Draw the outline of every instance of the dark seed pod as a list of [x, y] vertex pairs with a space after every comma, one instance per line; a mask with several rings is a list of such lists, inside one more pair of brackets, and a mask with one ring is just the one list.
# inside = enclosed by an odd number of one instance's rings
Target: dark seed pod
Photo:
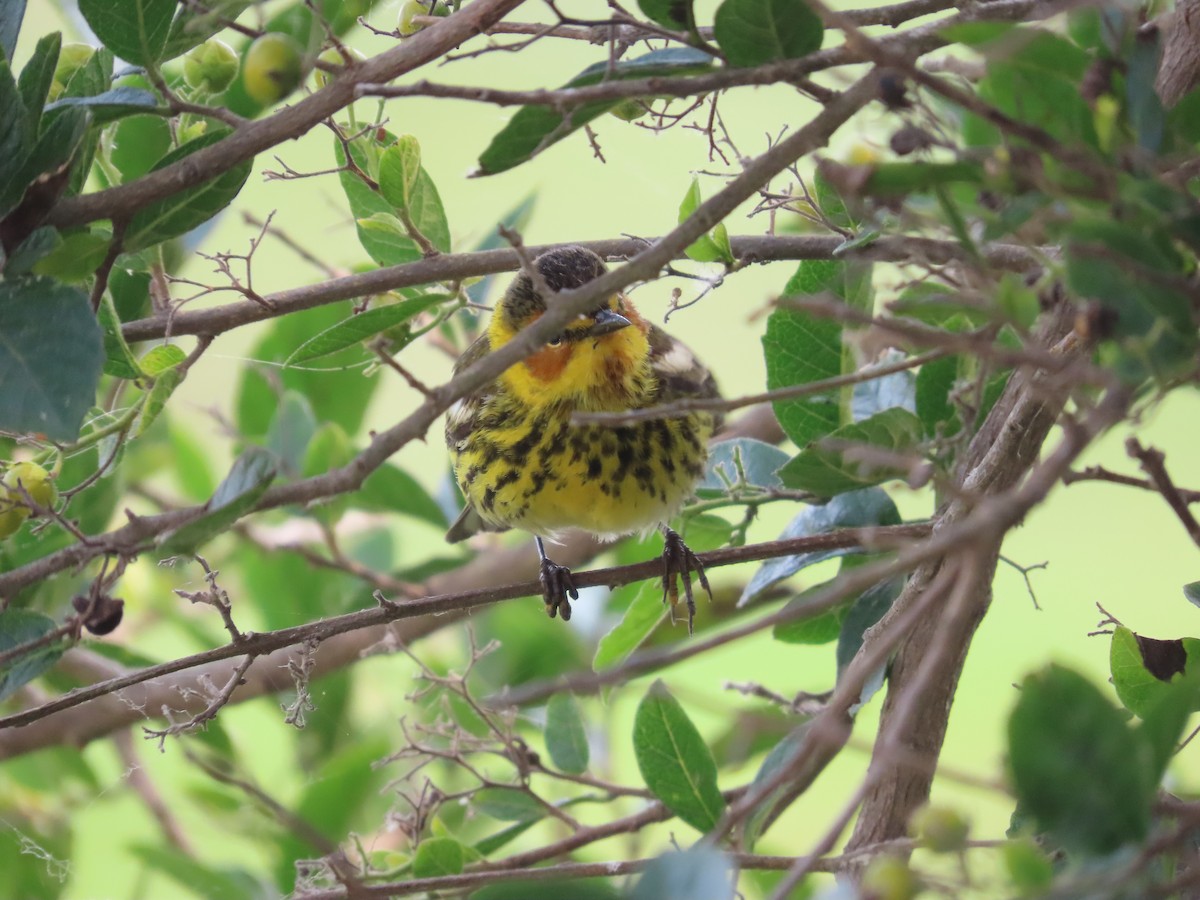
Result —
[[100, 636], [112, 633], [120, 624], [123, 618], [124, 600], [101, 594], [93, 605], [91, 596], [78, 595], [73, 598], [72, 605], [78, 613], [83, 614], [91, 607], [91, 611], [83, 623], [89, 633]]
[[906, 156], [916, 151], [929, 148], [933, 143], [931, 136], [925, 131], [918, 127], [909, 125], [900, 129], [892, 135], [889, 143], [893, 152], [900, 156]]
[[907, 96], [907, 90], [904, 78], [899, 72], [884, 69], [880, 74], [878, 81], [879, 98], [890, 110], [907, 109], [912, 105]]

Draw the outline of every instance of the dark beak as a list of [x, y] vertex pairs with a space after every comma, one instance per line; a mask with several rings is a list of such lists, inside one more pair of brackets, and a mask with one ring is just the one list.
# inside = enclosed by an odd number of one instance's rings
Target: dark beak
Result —
[[596, 312], [593, 317], [593, 324], [587, 329], [586, 334], [591, 337], [597, 337], [615, 332], [632, 324], [627, 318], [605, 307]]

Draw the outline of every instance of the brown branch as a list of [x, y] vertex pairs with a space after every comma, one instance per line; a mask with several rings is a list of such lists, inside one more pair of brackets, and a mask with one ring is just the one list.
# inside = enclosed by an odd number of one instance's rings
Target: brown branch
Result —
[[1133, 436], [1126, 441], [1126, 449], [1129, 455], [1137, 460], [1156, 490], [1160, 493], [1182, 523], [1193, 542], [1200, 546], [1200, 525], [1189, 509], [1188, 502], [1170, 478], [1165, 466], [1165, 454], [1154, 448], [1146, 448]]
[[278, 144], [300, 136], [353, 101], [356, 81], [386, 82], [437, 59], [517, 8], [523, 0], [478, 0], [399, 45], [356, 66], [354, 78], [345, 77], [332, 80], [325, 88], [270, 116], [238, 127], [230, 136], [175, 163], [123, 185], [80, 196], [61, 199], [50, 212], [49, 223], [61, 229], [103, 218], [125, 219], [146, 205], [208, 180]]
[[[1003, 535], [1019, 518], [998, 518], [964, 544], [985, 560], [974, 572], [967, 610], [949, 620], [933, 615], [920, 621], [893, 662], [872, 765], [883, 772], [867, 792], [849, 848], [859, 847], [904, 834], [910, 814], [927, 799], [946, 730], [950, 708], [971, 640], [990, 603], [992, 582]], [[1021, 370], [1012, 377], [980, 431], [975, 436], [956, 475], [961, 491], [938, 515], [934, 534], [958, 534], [999, 496], [1012, 495], [1026, 511], [1041, 502], [1078, 455], [1101, 433], [1123, 417], [1130, 399], [1127, 389], [1114, 386], [1080, 424], [1068, 422], [1058, 448], [1042, 462], [1035, 464], [1041, 446], [1058, 417], [1063, 394], [1052, 390], [1050, 374]], [[893, 610], [928, 588], [949, 557], [932, 557], [914, 573]], [[1069, 332], [1070, 311], [1060, 307], [1043, 326], [1042, 343], [1052, 345]], [[950, 647], [933, 678], [922, 674], [922, 659], [936, 647]], [[921, 704], [900, 703], [911, 684], [922, 683]], [[899, 764], [888, 746], [902, 746], [906, 761]], [[879, 625], [885, 627], [893, 613], [889, 612]]]
[[[291, 687], [291, 680], [284, 669], [296, 646], [309, 641], [320, 642], [315, 676], [330, 669], [322, 663], [332, 640], [347, 633], [381, 628], [395, 622], [406, 622], [403, 640], [409, 641], [443, 625], [445, 614], [455, 614], [508, 599], [541, 596], [540, 584], [536, 579], [495, 587], [495, 571], [502, 571], [494, 557], [483, 561], [487, 572], [469, 571], [465, 574], [486, 585], [413, 600], [405, 600], [276, 631], [248, 634], [239, 642], [124, 674], [71, 692], [35, 708], [0, 718], [0, 759], [62, 741], [67, 734], [77, 744], [145, 717], [148, 698], [162, 696], [151, 685], [136, 697], [128, 689], [196, 668], [195, 679], [228, 680], [230, 669], [227, 660], [249, 654], [259, 658], [247, 672], [243, 698], [269, 692], [263, 684], [254, 685], [254, 674], [269, 675], [270, 692]], [[924, 525], [842, 530], [823, 535], [697, 553], [706, 568], [822, 549], [894, 545], [895, 541], [916, 538], [925, 533]], [[631, 565], [573, 573], [577, 587], [616, 586], [661, 576], [661, 562], [657, 559]], [[118, 695], [105, 713], [56, 723], [54, 727], [37, 735], [28, 727], [48, 717], [58, 716], [83, 704], [91, 706], [110, 695]], [[513, 556], [533, 562], [534, 555], [525, 550]], [[175, 694], [178, 685], [170, 684], [168, 693]]]
[[[331, 279], [322, 283], [263, 295], [271, 309], [250, 301], [233, 302], [208, 309], [160, 315], [125, 323], [121, 331], [128, 342], [189, 334], [218, 335], [242, 326], [340, 301], [356, 299], [406, 287], [453, 281], [516, 270], [521, 266], [518, 252], [508, 248], [459, 254], [453, 254]], [[736, 261], [745, 264], [786, 260], [831, 259], [845, 241], [840, 236], [743, 236], [730, 239]], [[920, 262], [936, 265], [969, 259], [959, 242], [900, 236], [884, 236], [869, 245], [843, 254], [838, 258], [893, 262]], [[1037, 251], [1013, 244], [998, 244], [980, 248], [986, 263], [998, 269], [1027, 272], [1039, 269], [1042, 261]], [[575, 242], [609, 259], [628, 259], [645, 249], [647, 242], [638, 238]], [[535, 255], [562, 244], [531, 246], [527, 251]], [[665, 261], [686, 258], [682, 248]], [[644, 278], [655, 278], [659, 272], [651, 270]]]
[[[1065, 485], [1069, 485], [1081, 482], [1098, 481], [1133, 487], [1153, 491], [1157, 490], [1154, 484], [1149, 480], [1126, 475], [1109, 470], [1102, 466], [1097, 465], [1076, 471], [1071, 471], [1064, 473], [1062, 480]], [[1200, 491], [1180, 488], [1176, 488], [1182, 498], [1189, 504], [1200, 502]]]

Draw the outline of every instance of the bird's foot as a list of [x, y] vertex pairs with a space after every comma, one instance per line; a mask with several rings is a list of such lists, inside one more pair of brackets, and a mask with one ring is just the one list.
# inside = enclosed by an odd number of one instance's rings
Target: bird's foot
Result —
[[688, 628], [689, 634], [693, 633], [695, 610], [691, 573], [695, 573], [700, 584], [712, 599], [712, 592], [701, 562], [673, 529], [663, 526], [664, 541], [662, 586], [664, 603], [669, 603], [672, 624], [675, 620], [675, 608], [679, 601], [678, 578], [682, 578], [684, 589], [684, 595], [688, 612]]
[[565, 621], [569, 621], [573, 612], [569, 599], [578, 599], [578, 591], [573, 582], [571, 570], [567, 566], [558, 565], [542, 555], [539, 578], [542, 587], [543, 597], [549, 617], [554, 618], [561, 613], [561, 618]]

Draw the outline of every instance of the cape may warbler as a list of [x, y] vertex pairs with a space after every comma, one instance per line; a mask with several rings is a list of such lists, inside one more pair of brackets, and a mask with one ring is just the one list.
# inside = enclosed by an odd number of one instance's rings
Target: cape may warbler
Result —
[[[716, 398], [715, 380], [687, 347], [641, 317], [625, 295], [617, 293], [574, 321], [539, 350], [463, 401], [447, 417], [446, 437], [457, 479], [468, 504], [446, 535], [454, 543], [478, 531], [518, 528], [534, 533], [541, 564], [540, 579], [549, 616], [571, 617], [569, 597], [578, 599], [569, 570], [548, 560], [542, 538], [576, 527], [609, 539], [658, 525], [664, 534], [663, 575], [664, 601], [678, 602], [677, 574], [683, 578], [690, 630], [694, 614], [690, 571], [709, 589], [701, 564], [667, 523], [689, 497], [705, 468], [708, 440], [720, 422], [717, 415], [702, 410], [624, 424], [577, 424], [571, 420], [575, 412], [627, 412], [686, 398]], [[487, 331], [457, 360], [456, 372], [506, 343], [543, 314], [558, 292], [578, 288], [607, 271], [601, 258], [585, 248], [570, 246], [546, 252], [534, 261], [542, 285], [553, 294], [545, 297], [527, 271], [517, 275], [493, 312]]]

